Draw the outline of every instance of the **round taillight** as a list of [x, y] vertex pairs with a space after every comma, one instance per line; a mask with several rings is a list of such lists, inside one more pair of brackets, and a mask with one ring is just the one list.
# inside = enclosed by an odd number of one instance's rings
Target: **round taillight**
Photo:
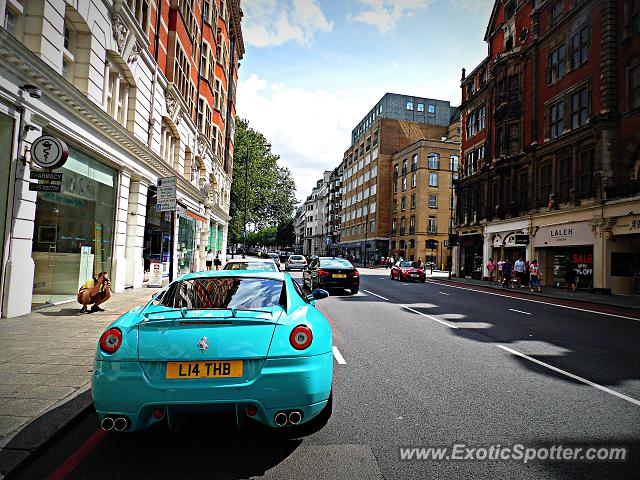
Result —
[[307, 326], [303, 325], [299, 325], [292, 330], [290, 337], [290, 342], [293, 348], [298, 350], [302, 350], [307, 348], [311, 345], [313, 336], [311, 330]]
[[257, 415], [257, 407], [254, 405], [250, 405], [246, 407], [246, 412], [248, 416], [252, 417]]
[[356, 270], [354, 270], [353, 275], [355, 277], [359, 277], [359, 272], [356, 268]]
[[118, 328], [110, 328], [101, 335], [100, 342], [100, 348], [105, 352], [110, 354], [114, 353], [118, 350], [122, 343], [122, 331]]
[[160, 408], [157, 408], [153, 409], [153, 414], [154, 418], [158, 419], [158, 420], [163, 418], [164, 416], [164, 409]]

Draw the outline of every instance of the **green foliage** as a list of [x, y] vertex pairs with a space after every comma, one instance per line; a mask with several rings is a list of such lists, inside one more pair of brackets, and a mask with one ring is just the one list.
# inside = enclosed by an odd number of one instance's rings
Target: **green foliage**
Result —
[[[234, 157], [230, 212], [229, 239], [231, 243], [241, 243], [244, 222], [245, 176], [248, 157], [247, 212], [247, 223], [256, 229], [255, 235], [247, 235], [247, 243], [252, 244], [250, 240], [267, 245], [275, 245], [278, 225], [291, 219], [296, 201], [295, 196], [295, 183], [289, 170], [278, 165], [279, 156], [271, 153], [264, 135], [251, 128], [246, 120], [237, 117], [234, 142]], [[259, 241], [259, 238], [271, 239], [271, 233], [260, 233], [267, 228], [273, 228], [273, 243], [269, 244]]]

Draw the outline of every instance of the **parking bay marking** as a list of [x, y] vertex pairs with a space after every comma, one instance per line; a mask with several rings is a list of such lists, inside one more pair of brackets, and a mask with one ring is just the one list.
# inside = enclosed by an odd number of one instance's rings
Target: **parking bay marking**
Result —
[[527, 315], [531, 315], [531, 313], [523, 311], [510, 308], [509, 309], [509, 310], [515, 312]]
[[450, 328], [456, 329], [460, 328], [459, 327], [453, 324], [451, 324], [431, 315], [426, 314], [416, 310], [412, 308], [405, 305], [401, 305], [401, 307], [424, 317], [442, 324]]
[[593, 382], [584, 378], [558, 368], [517, 351], [503, 345], [497, 344], [496, 346], [508, 352], [521, 357], [558, 373], [560, 373], [568, 377], [617, 397], [622, 399], [635, 405], [640, 407], [640, 400], [635, 399], [626, 395]]
[[387, 298], [372, 292], [368, 290], [362, 290], [365, 292], [369, 294], [377, 297], [382, 299], [386, 301], [389, 301], [389, 299]]
[[437, 292], [442, 295], [448, 296], [451, 294], [443, 292]]
[[342, 365], [346, 364], [346, 362], [344, 358], [338, 349], [337, 346], [333, 346], [332, 351], [333, 351], [333, 355], [337, 362]]

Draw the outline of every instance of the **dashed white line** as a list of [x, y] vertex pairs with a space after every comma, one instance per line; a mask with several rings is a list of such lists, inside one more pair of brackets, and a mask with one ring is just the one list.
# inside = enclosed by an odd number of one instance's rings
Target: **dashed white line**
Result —
[[579, 376], [558, 368], [529, 356], [520, 352], [507, 347], [503, 345], [496, 345], [496, 346], [506, 351], [549, 369], [562, 374], [568, 377], [605, 392], [622, 399], [635, 405], [640, 407], [640, 400], [635, 399], [626, 395], [598, 384]]
[[407, 283], [403, 283], [404, 286], [408, 286], [410, 284]]
[[368, 290], [362, 290], [365, 292], [369, 294], [377, 297], [382, 299], [386, 301], [389, 301], [389, 299], [387, 298], [372, 292]]
[[439, 294], [448, 296], [451, 294], [443, 292], [438, 292]]
[[440, 319], [434, 316], [423, 313], [405, 305], [401, 305], [401, 307], [406, 309], [412, 312], [439, 323], [440, 323], [450, 328], [454, 329], [458, 329], [458, 326], [451, 324]]
[[344, 358], [336, 346], [333, 346], [332, 351], [333, 351], [333, 355], [337, 362], [342, 365], [346, 364], [346, 362]]
[[531, 315], [531, 313], [523, 311], [510, 308], [509, 309], [509, 310], [515, 312], [527, 315]]
[[428, 283], [449, 288], [453, 288], [470, 291], [517, 300], [546, 305], [589, 313], [625, 319], [629, 320], [640, 321], [640, 318], [631, 317], [598, 311], [591, 310], [548, 302], [526, 298], [518, 297], [491, 292], [488, 292], [471, 288], [445, 284], [437, 281], [436, 282], [427, 280]]

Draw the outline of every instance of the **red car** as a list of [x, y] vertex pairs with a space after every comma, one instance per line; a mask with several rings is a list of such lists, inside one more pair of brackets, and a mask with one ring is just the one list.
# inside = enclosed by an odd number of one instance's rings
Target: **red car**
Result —
[[424, 270], [418, 267], [418, 263], [414, 261], [399, 261], [391, 268], [390, 279], [401, 281], [407, 281], [412, 280], [424, 282], [426, 281], [426, 274]]

